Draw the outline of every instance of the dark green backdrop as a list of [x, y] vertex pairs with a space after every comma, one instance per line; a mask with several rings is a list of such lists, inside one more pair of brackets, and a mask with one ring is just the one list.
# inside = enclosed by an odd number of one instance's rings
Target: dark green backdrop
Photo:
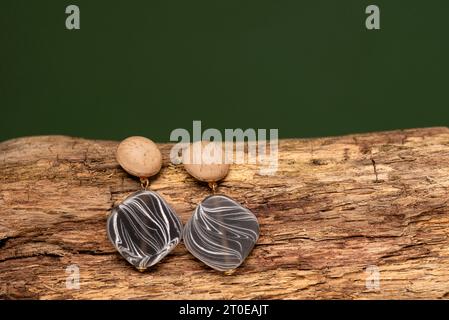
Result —
[[[398, 128], [449, 125], [448, 75], [449, 67], [449, 0], [423, 0], [381, 1], [346, 0], [262, 1], [229, 0], [111, 1], [1, 0], [0, 5], [0, 140], [26, 135], [47, 134], [65, 134], [95, 138], [118, 139], [138, 133], [160, 141], [168, 141], [171, 130], [178, 127], [191, 128], [193, 120], [203, 120], [203, 127], [228, 128], [279, 128], [280, 137], [320, 136]], [[368, 31], [365, 27], [365, 6], [376, 3], [381, 9], [381, 31]], [[65, 6], [76, 3], [81, 9], [81, 31], [65, 30]]]

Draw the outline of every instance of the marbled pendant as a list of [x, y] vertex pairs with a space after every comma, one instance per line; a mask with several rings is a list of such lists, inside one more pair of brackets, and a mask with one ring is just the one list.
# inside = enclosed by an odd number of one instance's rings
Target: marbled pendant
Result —
[[180, 241], [182, 237], [182, 224], [175, 212], [169, 206], [161, 196], [155, 192], [145, 190], [136, 192], [131, 195], [120, 204], [112, 209], [112, 212], [107, 221], [107, 232], [110, 240], [121, 255], [130, 263], [140, 270], [143, 270], [157, 263], [169, 253]]
[[253, 248], [259, 237], [259, 225], [256, 216], [250, 211], [229, 197], [222, 195], [211, 195], [206, 198], [199, 204], [194, 213], [185, 226], [183, 235], [185, 245], [190, 252], [197, 258], [209, 266], [220, 271], [227, 271], [237, 268], [246, 258]]

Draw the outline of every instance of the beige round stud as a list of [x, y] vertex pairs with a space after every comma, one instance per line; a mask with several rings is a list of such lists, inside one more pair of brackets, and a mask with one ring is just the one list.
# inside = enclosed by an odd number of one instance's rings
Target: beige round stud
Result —
[[160, 151], [156, 144], [152, 140], [139, 136], [134, 136], [124, 139], [119, 145], [116, 152], [116, 158], [121, 167], [130, 174], [142, 178], [144, 178], [152, 176], [156, 174], [160, 171], [162, 164], [162, 156]]
[[216, 182], [224, 178], [227, 174], [229, 170], [229, 164], [225, 161], [226, 157], [222, 142], [197, 141], [183, 150], [183, 156], [182, 158], [184, 166], [187, 172], [200, 181], [209, 182]]

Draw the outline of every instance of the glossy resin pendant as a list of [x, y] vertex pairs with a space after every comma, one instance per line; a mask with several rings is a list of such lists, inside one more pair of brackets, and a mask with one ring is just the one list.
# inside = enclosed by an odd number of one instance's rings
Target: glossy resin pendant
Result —
[[158, 262], [163, 258], [181, 241], [182, 235], [182, 224], [178, 217], [161, 196], [155, 192], [145, 190], [134, 193], [120, 204], [112, 209], [112, 212], [107, 221], [107, 232], [110, 240], [117, 250], [126, 260], [137, 268], [142, 271]]
[[238, 267], [246, 258], [253, 248], [257, 241], [259, 236], [259, 224], [255, 215], [249, 210], [245, 208], [229, 197], [222, 195], [212, 195], [207, 197], [199, 204], [194, 213], [185, 226], [184, 231], [184, 243], [188, 250], [197, 258], [209, 266], [220, 271], [229, 271]]

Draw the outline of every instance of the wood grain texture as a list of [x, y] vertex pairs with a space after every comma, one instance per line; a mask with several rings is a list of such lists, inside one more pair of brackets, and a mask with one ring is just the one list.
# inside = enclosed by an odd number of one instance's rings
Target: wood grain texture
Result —
[[[139, 188], [139, 182], [124, 172], [116, 162], [114, 154], [118, 142], [89, 140], [60, 136], [44, 136], [14, 139], [0, 143], [0, 298], [141, 299], [234, 299], [313, 299], [336, 298], [354, 299], [377, 298], [449, 298], [449, 216], [448, 197], [449, 175], [449, 128], [428, 128], [327, 138], [280, 140], [279, 169], [275, 177], [260, 176], [255, 165], [233, 165], [228, 176], [220, 185], [219, 191], [234, 198], [257, 214], [261, 227], [261, 236], [257, 245], [242, 267], [229, 277], [214, 271], [192, 257], [181, 243], [167, 258], [146, 273], [139, 273], [117, 253], [107, 239], [105, 227], [106, 215], [117, 202]], [[198, 203], [209, 193], [206, 185], [197, 183], [182, 168], [168, 163], [169, 145], [164, 143], [161, 147], [164, 160], [162, 171], [151, 182], [152, 189], [160, 193], [176, 209], [184, 224]], [[66, 289], [66, 268], [74, 263], [80, 268], [80, 290]], [[366, 287], [366, 267], [376, 265], [380, 274], [380, 288]]]

